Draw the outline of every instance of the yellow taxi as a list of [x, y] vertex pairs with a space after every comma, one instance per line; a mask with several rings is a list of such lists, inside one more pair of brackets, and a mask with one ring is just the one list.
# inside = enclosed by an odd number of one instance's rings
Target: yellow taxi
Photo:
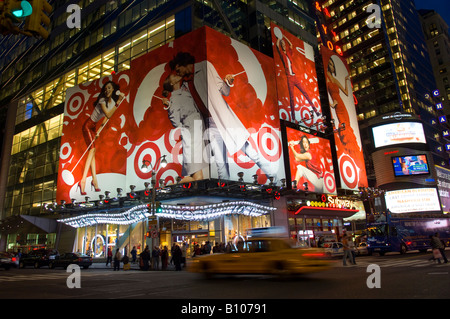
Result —
[[219, 253], [199, 256], [192, 258], [188, 265], [188, 270], [192, 272], [204, 273], [208, 277], [214, 274], [260, 274], [291, 275], [322, 271], [330, 268], [332, 261], [326, 258], [325, 254], [322, 250], [310, 248], [296, 248], [292, 247], [288, 239], [278, 238], [252, 238], [237, 246], [235, 250], [228, 253]]

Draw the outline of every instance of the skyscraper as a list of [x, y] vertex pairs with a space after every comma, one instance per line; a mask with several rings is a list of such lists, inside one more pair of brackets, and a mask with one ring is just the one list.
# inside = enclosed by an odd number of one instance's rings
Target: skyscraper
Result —
[[[321, 1], [322, 6], [327, 9], [329, 14], [326, 23], [333, 32], [335, 42], [339, 46], [351, 69], [351, 73], [357, 105], [359, 125], [363, 141], [366, 164], [370, 184], [375, 185], [375, 175], [370, 155], [374, 150], [368, 125], [369, 120], [385, 114], [394, 112], [411, 113], [421, 117], [427, 137], [427, 141], [435, 163], [448, 165], [448, 155], [445, 151], [445, 141], [442, 137], [442, 132], [447, 126], [446, 122], [441, 123], [438, 119], [443, 113], [435, 107], [438, 101], [432, 93], [437, 89], [425, 40], [417, 13], [412, 0], [353, 1], [343, 0]], [[379, 25], [371, 25], [377, 18], [381, 19]]]
[[448, 26], [441, 16], [436, 12], [432, 10], [419, 10], [420, 17], [428, 48], [435, 77], [437, 83], [437, 87], [440, 92], [441, 101], [446, 115], [450, 115], [450, 92], [449, 75], [448, 70], [450, 70], [450, 40], [448, 30]]
[[[53, 6], [49, 37], [44, 39], [13, 35], [3, 36], [0, 40], [0, 101], [1, 111], [6, 117], [3, 141], [0, 189], [0, 216], [2, 220], [16, 217], [20, 215], [47, 216], [49, 212], [45, 207], [61, 205], [55, 202], [62, 133], [64, 124], [64, 104], [67, 89], [81, 84], [128, 70], [135, 59], [203, 26], [208, 26], [267, 55], [272, 56], [271, 21], [315, 47], [317, 43], [314, 18], [310, 15], [308, 0], [283, 1], [242, 1], [146, 0], [132, 1], [122, 0], [104, 1], [82, 0], [78, 2], [80, 17], [80, 27], [68, 22], [70, 15], [66, 9], [70, 1], [58, 0], [49, 2]], [[0, 246], [13, 247], [18, 243], [39, 244], [56, 243], [54, 230], [46, 233], [36, 227], [26, 230], [27, 236], [16, 236], [12, 230], [2, 229], [12, 236], [2, 236]]]

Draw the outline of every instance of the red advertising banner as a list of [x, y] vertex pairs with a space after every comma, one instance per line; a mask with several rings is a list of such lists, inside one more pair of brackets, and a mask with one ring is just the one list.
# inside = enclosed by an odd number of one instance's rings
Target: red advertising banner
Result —
[[[136, 185], [136, 190], [144, 189], [144, 185], [156, 173], [156, 181], [163, 180], [165, 184], [174, 184], [180, 176], [182, 182], [214, 178], [225, 180], [238, 180], [238, 173], [243, 172], [245, 181], [251, 182], [256, 173], [259, 183], [265, 183], [270, 176], [277, 181], [285, 176], [284, 172], [279, 118], [276, 100], [276, 86], [273, 68], [273, 60], [226, 36], [207, 28], [201, 28], [171, 42], [132, 61], [130, 70], [69, 89], [66, 95], [65, 116], [61, 149], [60, 172], [58, 183], [57, 199], [69, 201], [73, 198], [84, 201], [85, 196], [93, 197], [107, 190], [115, 193], [115, 188], [122, 188], [126, 192], [130, 185]], [[120, 86], [114, 86], [112, 95], [104, 96], [109, 79]], [[160, 163], [163, 156], [168, 163], [164, 168]], [[150, 170], [143, 169], [143, 163], [147, 163]]]
[[124, 142], [123, 137], [127, 130], [125, 118], [129, 107], [128, 98], [130, 87], [130, 77], [128, 72], [122, 72], [113, 75], [89, 82], [67, 89], [66, 95], [63, 134], [61, 138], [61, 143], [58, 175], [57, 200], [64, 200], [69, 203], [74, 199], [85, 201], [85, 196], [92, 196], [106, 190], [104, 185], [116, 185], [121, 188], [125, 186], [127, 152], [123, 146]]
[[342, 189], [356, 190], [360, 187], [368, 187], [367, 177], [362, 149], [362, 145], [359, 130], [355, 105], [348, 67], [345, 61], [339, 55], [323, 46], [321, 46], [321, 53], [325, 70], [326, 81], [329, 101], [331, 108], [331, 115], [334, 122], [334, 135]]
[[291, 173], [291, 180], [296, 182], [298, 189], [319, 193], [336, 194], [336, 185], [330, 142], [326, 139], [302, 132], [298, 130], [286, 127], [287, 138], [287, 142], [289, 150], [289, 165]]
[[323, 129], [323, 125], [322, 112], [316, 72], [313, 47], [307, 43], [299, 39], [275, 24], [271, 23], [272, 40], [278, 95], [278, 102], [280, 118], [289, 121], [318, 130]]

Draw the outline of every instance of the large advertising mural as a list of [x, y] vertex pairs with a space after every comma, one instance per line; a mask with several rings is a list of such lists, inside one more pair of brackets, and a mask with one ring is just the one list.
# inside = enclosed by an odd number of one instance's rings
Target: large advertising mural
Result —
[[[66, 95], [65, 116], [62, 141], [57, 200], [81, 199], [107, 190], [112, 191], [119, 187], [125, 189], [134, 184], [138, 190], [156, 174], [156, 181], [162, 179], [165, 184], [176, 183], [178, 177], [183, 182], [212, 178], [224, 180], [238, 180], [238, 173], [243, 172], [245, 181], [253, 181], [253, 175], [258, 175], [258, 182], [263, 184], [272, 176], [275, 182], [284, 177], [284, 172], [273, 60], [226, 36], [207, 28], [201, 28], [162, 47], [132, 61], [130, 70], [69, 89]], [[162, 156], [169, 163], [166, 167], [161, 166]], [[149, 171], [143, 168], [142, 163], [148, 163]]]
[[321, 46], [321, 54], [322, 54], [329, 100], [331, 109], [331, 116], [334, 123], [334, 135], [339, 168], [340, 179], [342, 188], [352, 190], [356, 190], [360, 187], [368, 187], [367, 177], [362, 149], [362, 145], [359, 130], [355, 105], [348, 67], [346, 63], [339, 55], [323, 46]]
[[275, 24], [271, 23], [271, 27], [273, 51], [277, 85], [279, 113], [281, 119], [319, 130], [323, 130], [323, 121], [314, 56], [314, 50], [312, 46], [296, 37]]
[[91, 197], [105, 190], [106, 184], [125, 189], [126, 181], [127, 150], [123, 147], [125, 142], [123, 138], [127, 136], [129, 130], [128, 122], [130, 75], [127, 71], [112, 75], [67, 89], [66, 94], [63, 133], [61, 139], [61, 143], [58, 176], [57, 201], [64, 200], [69, 203], [74, 199], [85, 201], [86, 196]]
[[295, 181], [298, 189], [321, 193], [336, 194], [336, 185], [330, 142], [326, 139], [302, 132], [292, 128], [287, 127], [286, 130], [289, 153], [289, 164], [291, 175], [291, 181]]

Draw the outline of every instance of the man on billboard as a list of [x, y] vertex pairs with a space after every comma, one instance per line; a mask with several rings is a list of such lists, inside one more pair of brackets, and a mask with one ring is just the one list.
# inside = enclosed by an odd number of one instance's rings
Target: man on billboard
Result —
[[220, 179], [229, 179], [230, 177], [227, 152], [232, 155], [241, 150], [269, 176], [276, 180], [276, 174], [272, 173], [272, 165], [261, 160], [261, 156], [251, 145], [248, 140], [251, 135], [235, 113], [228, 104], [223, 97], [229, 95], [231, 87], [234, 86], [235, 78], [233, 74], [228, 74], [222, 79], [218, 74], [211, 62], [207, 61], [195, 62], [195, 57], [186, 52], [179, 52], [169, 63], [171, 68], [177, 75], [182, 77], [187, 86], [198, 109], [208, 125], [208, 131], [206, 137], [210, 142], [211, 152], [217, 165], [218, 173]]
[[[183, 78], [177, 74], [171, 73], [166, 79], [163, 84], [164, 91], [163, 92], [163, 104], [167, 106], [168, 115], [172, 125], [176, 128], [180, 128], [182, 141], [183, 159], [182, 174], [184, 177], [181, 181], [181, 183], [189, 182], [203, 179], [203, 168], [208, 167], [208, 162], [203, 158], [204, 148], [204, 142], [202, 135], [196, 136], [197, 131], [203, 133], [205, 126], [202, 114], [197, 107], [186, 83], [182, 81]], [[170, 94], [170, 99], [165, 98]]]

